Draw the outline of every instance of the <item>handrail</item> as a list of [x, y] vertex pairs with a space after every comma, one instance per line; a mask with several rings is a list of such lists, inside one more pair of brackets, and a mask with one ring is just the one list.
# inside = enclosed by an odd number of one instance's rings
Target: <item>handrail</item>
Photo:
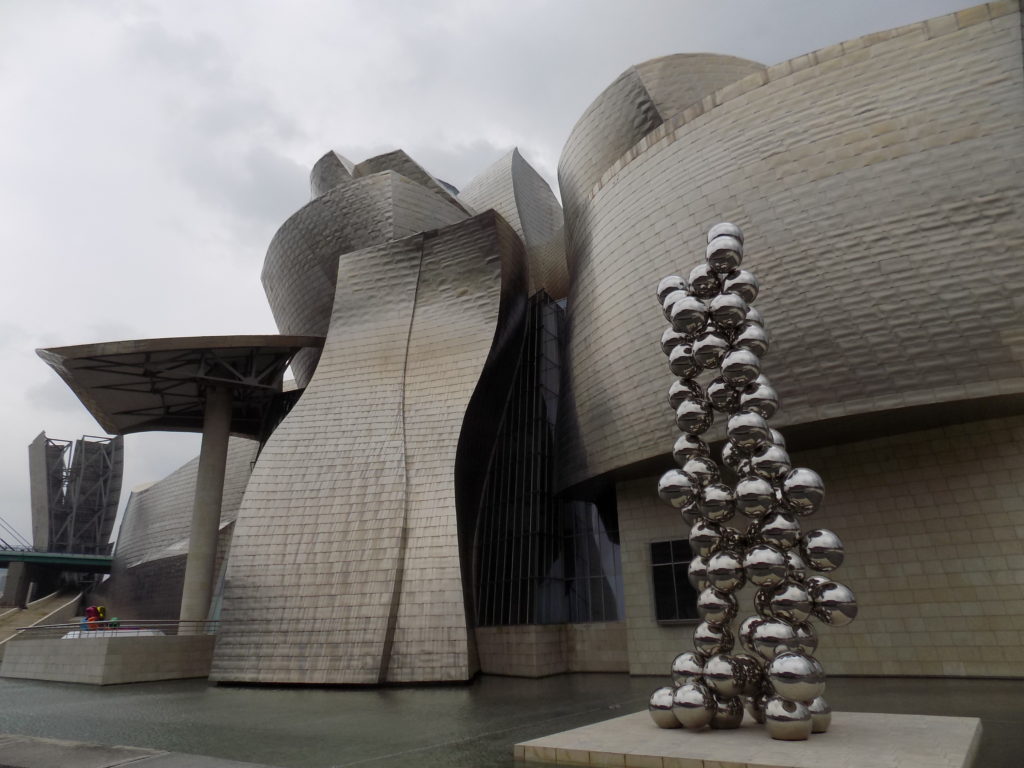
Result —
[[18, 641], [24, 639], [52, 639], [56, 638], [71, 639], [122, 637], [139, 637], [169, 635], [212, 635], [217, 633], [219, 621], [139, 620], [119, 620], [113, 621], [107, 620], [89, 623], [82, 621], [71, 623], [44, 625], [16, 628], [16, 634], [10, 641]]

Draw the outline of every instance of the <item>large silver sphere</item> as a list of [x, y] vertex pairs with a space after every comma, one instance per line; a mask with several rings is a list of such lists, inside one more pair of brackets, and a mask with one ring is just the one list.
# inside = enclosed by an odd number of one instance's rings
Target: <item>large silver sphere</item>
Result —
[[701, 371], [702, 367], [697, 362], [694, 356], [694, 350], [692, 345], [688, 343], [684, 343], [676, 346], [669, 352], [669, 367], [673, 374], [684, 379], [689, 379], [694, 377]]
[[707, 236], [707, 242], [709, 243], [717, 237], [725, 235], [735, 238], [742, 243], [744, 238], [741, 228], [736, 224], [729, 222], [720, 222], [711, 227], [708, 231]]
[[697, 504], [702, 515], [712, 522], [726, 522], [734, 516], [735, 506], [734, 492], [731, 487], [722, 483], [715, 482], [703, 487]]
[[661, 349], [668, 356], [674, 348], [680, 344], [689, 342], [689, 338], [683, 334], [676, 332], [670, 327], [663, 332], [661, 343]]
[[682, 466], [682, 471], [694, 477], [702, 487], [704, 487], [717, 482], [719, 478], [719, 472], [717, 464], [710, 457], [694, 456], [690, 456]]
[[[815, 615], [824, 622], [833, 626], [844, 626], [852, 622], [857, 616], [858, 608], [855, 596], [849, 588], [837, 582], [830, 581], [814, 591], [813, 602]], [[710, 560], [709, 563], [709, 580], [711, 580], [710, 571]]]
[[723, 730], [739, 728], [743, 719], [744, 709], [741, 699], [737, 696], [729, 696], [715, 695], [716, 711], [710, 724], [710, 728]]
[[677, 408], [675, 418], [677, 426], [682, 432], [697, 435], [704, 433], [710, 428], [714, 418], [713, 411], [709, 403], [705, 400], [690, 397], [684, 399]]
[[675, 442], [673, 448], [673, 457], [681, 467], [690, 456], [710, 456], [710, 450], [707, 444], [697, 436], [688, 434], [682, 434]]
[[759, 291], [759, 283], [754, 274], [746, 270], [741, 269], [729, 273], [722, 281], [722, 292], [728, 294], [734, 294], [742, 298], [748, 305], [753, 303], [757, 298]]
[[721, 328], [731, 329], [736, 328], [744, 322], [748, 309], [747, 302], [739, 296], [731, 293], [723, 293], [711, 299], [708, 305], [708, 312], [713, 322]]
[[705, 684], [716, 694], [723, 697], [733, 697], [739, 695], [743, 682], [744, 669], [741, 664], [728, 654], [718, 654], [710, 657], [704, 667], [703, 676]]
[[766, 620], [758, 615], [751, 615], [744, 618], [737, 630], [737, 636], [743, 648], [750, 653], [759, 655], [754, 644], [753, 633], [757, 626]]
[[813, 600], [817, 599], [820, 594], [821, 589], [828, 584], [832, 583], [832, 579], [828, 577], [816, 575], [810, 575], [805, 577], [804, 581], [804, 585]]
[[722, 528], [717, 524], [701, 519], [693, 524], [689, 533], [689, 542], [692, 553], [708, 559], [718, 548], [722, 539]]
[[732, 385], [738, 387], [744, 386], [754, 381], [760, 373], [760, 359], [753, 353], [744, 349], [734, 349], [723, 356], [720, 362], [722, 378]]
[[769, 445], [769, 427], [764, 417], [758, 414], [749, 412], [741, 412], [729, 417], [726, 431], [729, 439], [738, 449], [748, 454], [752, 454]]
[[691, 585], [698, 591], [703, 591], [709, 587], [709, 583], [707, 579], [707, 558], [695, 553], [692, 558], [688, 566], [688, 579]]
[[730, 348], [730, 343], [727, 337], [716, 328], [709, 325], [706, 329], [699, 334], [692, 343], [692, 356], [697, 365], [703, 368], [714, 368], [720, 364]]
[[794, 547], [785, 552], [787, 560], [788, 570], [788, 577], [795, 581], [803, 583], [807, 577], [807, 573], [808, 567], [799, 552], [798, 548]]
[[766, 357], [770, 348], [770, 338], [762, 326], [748, 320], [738, 327], [733, 342], [734, 348], [748, 351], [760, 358]]
[[748, 469], [749, 461], [735, 444], [730, 441], [726, 441], [723, 445], [721, 454], [722, 464], [737, 474], [746, 474], [746, 470]]
[[738, 269], [742, 261], [743, 253], [743, 245], [741, 241], [728, 235], [719, 235], [709, 242], [706, 249], [706, 257], [707, 265], [716, 273], [727, 274]]
[[673, 469], [663, 474], [658, 483], [658, 494], [660, 498], [675, 508], [680, 508], [693, 501], [699, 486], [695, 479], [680, 470]]
[[776, 483], [792, 469], [789, 456], [785, 449], [773, 444], [759, 450], [751, 459], [751, 468], [754, 473]]
[[742, 672], [742, 682], [740, 690], [740, 695], [747, 696], [751, 696], [759, 693], [761, 688], [762, 668], [762, 662], [749, 653], [740, 652], [734, 654], [733, 657], [740, 665]]
[[755, 520], [761, 519], [773, 508], [775, 501], [774, 487], [765, 479], [755, 476], [747, 476], [742, 478], [737, 482], [735, 490], [735, 505], [737, 510], [746, 517]]
[[706, 264], [702, 264], [693, 268], [689, 274], [688, 280], [691, 292], [696, 296], [702, 299], [708, 299], [712, 298], [718, 294], [720, 290], [720, 280], [717, 274]]
[[811, 715], [806, 705], [798, 701], [792, 701], [776, 695], [767, 699], [764, 706], [765, 725], [771, 738], [779, 740], [807, 740], [810, 736], [812, 729]]
[[[774, 445], [785, 450], [787, 447], [785, 439], [781, 432], [774, 428], [770, 428], [770, 442]], [[766, 382], [755, 382], [757, 383], [766, 384]], [[766, 385], [770, 387], [770, 384]]]
[[677, 275], [670, 275], [662, 278], [657, 287], [657, 297], [659, 304], [663, 306], [665, 297], [674, 291], [680, 291], [685, 292], [689, 289], [685, 279]]
[[740, 397], [740, 392], [720, 377], [716, 377], [707, 386], [707, 391], [706, 396], [714, 409], [726, 413], [734, 413], [738, 408]]
[[800, 652], [788, 651], [776, 655], [770, 662], [767, 669], [769, 679], [779, 696], [796, 701], [808, 702], [822, 695], [825, 689], [825, 671], [817, 660]]
[[812, 725], [812, 733], [826, 733], [830, 727], [832, 710], [829, 704], [823, 697], [819, 696], [808, 704], [808, 709], [811, 715]]
[[765, 587], [770, 588], [781, 584], [786, 580], [788, 573], [787, 559], [784, 553], [775, 547], [765, 544], [758, 544], [749, 548], [744, 555], [743, 565], [747, 580], [757, 587]]
[[792, 651], [799, 646], [795, 627], [779, 619], [767, 618], [753, 625], [751, 629], [751, 639], [754, 652], [767, 659], [771, 659], [780, 652]]
[[669, 395], [669, 403], [674, 411], [685, 398], [704, 399], [704, 393], [700, 386], [692, 379], [678, 379], [670, 386]]
[[[747, 385], [739, 395], [739, 405], [742, 410], [754, 412], [766, 419], [772, 418], [777, 412], [780, 406], [780, 402], [776, 391], [770, 386], [758, 383], [755, 381]], [[771, 440], [769, 431], [769, 442]]]
[[719, 550], [708, 559], [708, 580], [712, 586], [720, 591], [728, 593], [741, 588], [745, 582], [745, 576], [741, 559], [736, 552], [729, 550]]
[[783, 498], [784, 502], [788, 507], [801, 514], [810, 514], [818, 509], [825, 496], [825, 486], [820, 476], [812, 470], [805, 468], [799, 467], [793, 469], [786, 474], [782, 484]]
[[769, 593], [770, 608], [773, 616], [792, 624], [800, 624], [804, 622], [810, 617], [812, 610], [812, 601], [806, 590], [800, 585], [794, 582], [786, 582], [771, 589]]
[[708, 656], [731, 652], [734, 644], [734, 638], [728, 626], [711, 624], [703, 621], [695, 627], [693, 634], [693, 644], [698, 651]]
[[702, 619], [710, 624], [719, 625], [728, 624], [736, 615], [738, 608], [736, 598], [731, 594], [720, 591], [709, 586], [701, 592], [697, 601], [697, 610]]
[[669, 309], [669, 319], [674, 330], [692, 338], [705, 327], [708, 317], [708, 309], [704, 302], [693, 296], [685, 296], [676, 299]]
[[749, 322], [755, 323], [767, 329], [766, 321], [760, 311], [755, 306], [749, 306], [748, 312], [746, 320]]
[[810, 622], [805, 622], [795, 626], [797, 644], [793, 649], [801, 652], [809, 656], [813, 656], [817, 649], [818, 645], [818, 637], [813, 627]]
[[671, 666], [671, 678], [675, 687], [688, 683], [700, 681], [707, 658], [701, 654], [693, 651], [686, 651], [676, 656]]
[[660, 728], [680, 728], [681, 724], [673, 713], [673, 697], [676, 689], [669, 687], [660, 687], [653, 692], [650, 697], [648, 710], [653, 721]]
[[782, 512], [772, 512], [763, 519], [758, 529], [759, 538], [765, 543], [769, 544], [781, 550], [787, 550], [797, 545], [800, 537], [800, 531], [799, 524], [792, 515]]
[[754, 593], [753, 600], [753, 607], [760, 616], [767, 619], [771, 619], [775, 618], [771, 611], [770, 596], [767, 589], [759, 589]]
[[764, 706], [768, 697], [758, 694], [743, 697], [743, 701], [745, 709], [752, 719], [759, 724], [765, 724], [765, 719]]
[[673, 704], [672, 711], [679, 724], [686, 728], [696, 730], [709, 725], [715, 713], [715, 702], [714, 697], [710, 690], [701, 683], [694, 682], [684, 684], [675, 689], [673, 696]]
[[692, 526], [701, 516], [695, 502], [692, 502], [679, 508], [680, 517], [686, 526]]
[[671, 321], [671, 314], [673, 306], [678, 301], [687, 298], [687, 292], [680, 290], [676, 290], [667, 294], [662, 301], [662, 308], [665, 319]]
[[817, 571], [827, 573], [835, 570], [844, 562], [844, 552], [843, 545], [838, 535], [827, 529], [818, 529], [807, 532], [802, 538], [800, 550], [810, 567]]

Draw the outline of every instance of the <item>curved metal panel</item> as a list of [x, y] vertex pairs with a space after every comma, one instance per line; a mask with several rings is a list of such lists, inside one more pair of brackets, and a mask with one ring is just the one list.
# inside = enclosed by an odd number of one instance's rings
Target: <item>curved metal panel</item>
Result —
[[[764, 84], [716, 94], [714, 106], [691, 120], [681, 120], [631, 153], [587, 202], [567, 211], [582, 236], [569, 244], [575, 266], [568, 346], [571, 397], [562, 407], [562, 484], [569, 485], [662, 456], [675, 435], [666, 399], [671, 378], [661, 357], [650, 352], [665, 323], [651, 296], [660, 278], [702, 262], [705, 230], [719, 220], [735, 221], [749, 233], [744, 266], [758, 274], [763, 290], [757, 305], [767, 319], [775, 342], [763, 369], [770, 378], [779, 373], [780, 424], [793, 425], [1024, 391], [1024, 347], [1018, 310], [1007, 299], [1024, 289], [1024, 263], [1011, 245], [1022, 242], [1024, 110], [1019, 30], [1003, 20], [925, 40], [918, 35], [866, 39], [834, 51], [819, 65], [813, 55], [771, 68]], [[563, 164], [578, 150], [569, 142]]]

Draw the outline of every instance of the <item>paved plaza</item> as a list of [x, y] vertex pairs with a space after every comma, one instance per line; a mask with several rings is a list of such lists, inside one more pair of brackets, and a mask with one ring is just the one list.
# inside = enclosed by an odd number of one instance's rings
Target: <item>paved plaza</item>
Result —
[[[665, 682], [660, 678], [605, 674], [573, 674], [534, 680], [484, 676], [468, 685], [368, 689], [217, 687], [200, 680], [105, 687], [0, 679], [0, 732], [169, 751], [275, 766], [314, 768], [357, 765], [369, 768], [511, 768], [513, 744], [642, 710], [652, 689]], [[1019, 768], [1024, 750], [1024, 697], [1019, 680], [840, 678], [829, 681], [827, 695], [836, 711], [980, 717], [983, 730], [977, 768]]]

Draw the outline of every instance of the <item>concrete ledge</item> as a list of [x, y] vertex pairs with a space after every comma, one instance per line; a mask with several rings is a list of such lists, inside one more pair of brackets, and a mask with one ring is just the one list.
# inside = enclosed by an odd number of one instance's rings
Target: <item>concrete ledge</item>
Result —
[[848, 768], [874, 766], [890, 768], [971, 768], [981, 737], [981, 721], [975, 718], [836, 712], [829, 731], [801, 743], [771, 740], [764, 728], [747, 719], [738, 731], [696, 731], [658, 729], [645, 711], [515, 745], [514, 752], [516, 760], [572, 765], [617, 766], [624, 768]]
[[103, 685], [202, 677], [208, 676], [216, 637], [212, 635], [173, 635], [160, 637], [125, 637], [62, 639], [18, 639], [9, 643], [0, 666], [0, 676], [5, 677]]

